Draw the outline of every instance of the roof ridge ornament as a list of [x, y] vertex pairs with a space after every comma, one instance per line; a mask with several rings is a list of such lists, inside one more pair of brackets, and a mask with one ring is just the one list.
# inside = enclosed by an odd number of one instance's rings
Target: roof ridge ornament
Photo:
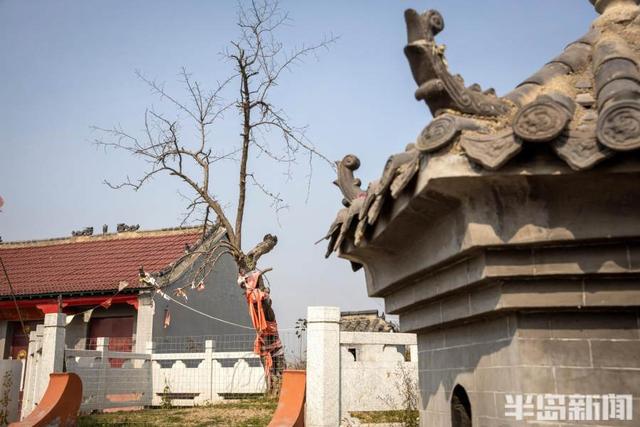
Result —
[[343, 203], [344, 206], [349, 207], [355, 199], [362, 197], [366, 194], [361, 188], [361, 180], [355, 177], [354, 173], [360, 166], [360, 161], [358, 157], [352, 154], [347, 155], [340, 161], [335, 162], [337, 167], [337, 178], [333, 183], [338, 186], [344, 196]]
[[408, 41], [405, 51], [414, 79], [419, 87], [414, 94], [417, 100], [425, 100], [434, 117], [448, 110], [452, 110], [457, 112], [482, 116], [497, 116], [510, 110], [509, 104], [504, 100], [496, 97], [494, 89], [483, 91], [477, 83], [465, 88], [463, 78], [459, 75], [450, 74], [444, 55], [444, 45], [437, 45], [434, 37], [444, 29], [444, 20], [441, 14], [433, 9], [420, 14], [409, 8], [405, 13]]
[[603, 14], [609, 9], [613, 6], [637, 6], [640, 2], [640, 0], [590, 0], [591, 3], [595, 8], [598, 13]]

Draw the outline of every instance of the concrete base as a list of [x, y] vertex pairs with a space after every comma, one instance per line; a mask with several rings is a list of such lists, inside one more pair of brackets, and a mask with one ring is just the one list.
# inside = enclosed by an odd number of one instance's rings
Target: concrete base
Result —
[[[493, 173], [470, 167], [459, 155], [433, 156], [421, 168], [413, 194], [402, 195], [382, 215], [364, 244], [357, 247], [348, 239], [340, 255], [365, 267], [369, 295], [385, 298], [387, 312], [399, 314], [401, 330], [418, 333], [423, 426], [452, 426], [451, 399], [457, 384], [467, 392], [473, 426], [536, 426], [536, 422], [505, 417], [505, 395], [511, 393], [602, 394], [631, 394], [640, 399], [640, 213], [640, 164], [633, 157], [592, 172], [572, 173], [541, 153]], [[621, 425], [636, 425], [640, 419], [640, 402], [635, 400], [633, 421], [620, 421]], [[609, 419], [603, 425], [618, 425]]]
[[[474, 322], [444, 330], [419, 334], [420, 385], [424, 406], [421, 414], [422, 426], [451, 427], [451, 397], [455, 385], [463, 386], [471, 402], [473, 425], [490, 427], [524, 425], [531, 426], [536, 417], [529, 417], [529, 423], [505, 416], [506, 395], [526, 394], [598, 395], [609, 394], [632, 394], [635, 398], [633, 402], [633, 420], [640, 420], [640, 319], [638, 311], [613, 311], [591, 312], [578, 311], [560, 313], [522, 312]], [[608, 426], [636, 425], [629, 421], [613, 421], [602, 422]], [[545, 422], [544, 426], [559, 425]], [[572, 425], [583, 425], [579, 422]]]

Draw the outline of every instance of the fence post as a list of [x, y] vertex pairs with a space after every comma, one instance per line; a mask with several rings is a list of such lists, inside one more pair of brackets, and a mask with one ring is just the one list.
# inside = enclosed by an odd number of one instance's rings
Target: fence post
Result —
[[213, 366], [214, 362], [213, 360], [214, 340], [205, 340], [205, 357], [204, 364], [206, 371], [207, 386], [205, 388], [207, 391], [207, 395], [202, 398], [210, 403], [213, 403], [214, 389]]
[[145, 352], [151, 356], [148, 361], [149, 377], [149, 385], [148, 387], [151, 405], [155, 405], [160, 402], [157, 402], [156, 389], [156, 384], [157, 380], [154, 367], [154, 355], [156, 348], [156, 343], [153, 341], [147, 341], [145, 344]]
[[38, 403], [42, 397], [49, 383], [49, 374], [55, 372], [62, 372], [64, 364], [65, 338], [66, 315], [63, 313], [49, 313], [45, 315], [42, 336], [42, 354], [40, 359], [35, 381], [35, 392], [33, 398], [32, 404]]
[[307, 363], [306, 410], [305, 425], [309, 427], [334, 427], [340, 425], [340, 307], [308, 307], [307, 314]]
[[29, 341], [26, 360], [24, 384], [23, 389], [23, 398], [21, 410], [21, 419], [30, 413], [33, 407], [34, 390], [37, 371], [37, 357], [38, 341], [39, 339], [37, 331], [31, 331], [29, 334]]
[[107, 402], [106, 397], [108, 393], [108, 370], [110, 366], [109, 359], [109, 337], [99, 337], [96, 341], [96, 350], [100, 352], [100, 366], [98, 380], [99, 389], [97, 405], [96, 409], [102, 409], [106, 408], [106, 404]]
[[150, 292], [142, 293], [138, 296], [138, 307], [136, 325], [136, 336], [135, 351], [141, 353], [145, 351], [147, 343], [152, 340], [153, 319], [154, 313], [154, 304]]

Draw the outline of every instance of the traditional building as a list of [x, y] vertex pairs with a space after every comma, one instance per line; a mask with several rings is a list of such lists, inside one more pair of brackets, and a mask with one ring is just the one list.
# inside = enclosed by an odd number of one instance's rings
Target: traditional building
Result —
[[390, 157], [380, 178], [363, 190], [353, 174], [360, 164], [356, 156], [347, 156], [339, 163], [337, 183], [344, 196], [344, 205], [328, 233], [329, 249], [365, 271], [369, 295], [385, 298], [387, 312], [399, 315], [401, 330], [418, 333], [422, 426], [460, 426], [583, 425], [590, 419], [599, 425], [636, 425], [640, 417], [640, 10], [636, 0], [591, 0], [600, 14], [589, 31], [505, 96], [499, 98], [492, 89], [482, 90], [478, 84], [467, 86], [459, 75], [451, 74], [436, 36], [445, 26], [440, 13], [406, 11], [408, 42], [405, 52], [418, 87], [415, 98], [425, 101], [434, 117], [406, 150]]
[[[6, 358], [21, 358], [26, 350], [28, 338], [22, 332], [17, 306], [27, 329], [31, 330], [43, 322], [44, 314], [61, 310], [69, 315], [76, 314], [67, 326], [66, 343], [68, 347], [92, 348], [97, 337], [110, 337], [110, 348], [125, 351], [144, 350], [147, 342], [173, 337], [225, 335], [246, 333], [247, 329], [235, 325], [251, 326], [242, 292], [236, 284], [237, 270], [234, 260], [228, 255], [221, 256], [202, 281], [193, 288], [189, 285], [199, 273], [206, 251], [225, 237], [223, 230], [212, 230], [203, 237], [202, 228], [182, 228], [139, 232], [136, 227], [121, 226], [118, 232], [92, 235], [92, 229], [74, 233], [74, 237], [24, 242], [8, 242], [0, 244], [0, 254], [16, 297], [15, 303], [5, 274], [0, 270], [0, 355]], [[140, 267], [154, 279], [162, 293], [140, 279]], [[229, 322], [224, 323], [198, 313], [193, 309]], [[177, 288], [186, 289], [183, 293], [176, 294]]]
[[384, 313], [381, 316], [377, 310], [361, 310], [359, 311], [353, 311], [341, 312], [340, 321], [340, 330], [347, 332], [398, 332], [397, 325], [396, 325], [386, 319]]

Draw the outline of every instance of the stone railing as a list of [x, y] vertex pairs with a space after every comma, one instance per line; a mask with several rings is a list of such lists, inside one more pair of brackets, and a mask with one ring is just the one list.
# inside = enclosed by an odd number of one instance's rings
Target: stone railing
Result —
[[66, 349], [64, 354], [66, 371], [75, 373], [81, 378], [83, 389], [83, 398], [80, 411], [85, 412], [115, 408], [143, 407], [151, 405], [152, 399], [151, 364], [151, 355], [146, 353], [138, 353], [115, 351], [109, 350], [109, 338], [97, 338], [96, 350]]
[[156, 353], [154, 342], [147, 343], [144, 352], [111, 351], [109, 338], [97, 338], [94, 350], [65, 348], [65, 314], [46, 314], [44, 323], [31, 333], [27, 357], [21, 418], [23, 418], [33, 410], [42, 397], [47, 387], [50, 373], [66, 371], [78, 374], [82, 380], [83, 390], [82, 412], [107, 409], [141, 407], [168, 404], [175, 406], [190, 406], [214, 402], [223, 399], [264, 393], [266, 389], [264, 371], [259, 356], [246, 351], [214, 352], [215, 340], [206, 340], [201, 352], [168, 352]]
[[154, 343], [147, 343], [147, 351], [143, 353], [136, 353], [109, 351], [109, 338], [98, 338], [97, 350], [84, 350], [66, 349], [65, 354], [67, 371], [77, 373], [83, 382], [83, 403], [80, 411], [88, 412], [113, 408], [159, 406], [165, 403], [174, 406], [191, 406], [215, 402], [224, 398], [263, 393], [265, 389], [264, 372], [258, 355], [245, 352], [214, 352], [214, 340], [206, 340], [204, 352], [170, 353], [154, 353]]
[[210, 403], [220, 400], [226, 397], [238, 397], [264, 393], [266, 389], [264, 370], [259, 356], [251, 352], [214, 352], [214, 340], [205, 340], [205, 351], [201, 353], [153, 353], [153, 343], [148, 344], [148, 351], [152, 356], [152, 365], [153, 405], [161, 405], [163, 400], [177, 406], [189, 406]]
[[309, 307], [307, 321], [307, 382], [306, 425], [311, 427], [340, 425], [349, 418], [352, 412], [386, 411], [405, 409], [405, 398], [407, 393], [413, 393], [417, 397], [418, 362], [416, 334], [369, 332], [340, 332], [340, 309], [336, 307]]

